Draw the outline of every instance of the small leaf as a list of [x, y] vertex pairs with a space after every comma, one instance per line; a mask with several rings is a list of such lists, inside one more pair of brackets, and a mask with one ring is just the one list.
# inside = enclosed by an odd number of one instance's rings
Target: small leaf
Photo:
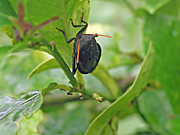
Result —
[[41, 63], [31, 71], [32, 72], [28, 75], [27, 79], [29, 79], [34, 75], [43, 71], [54, 68], [60, 68], [60, 67], [57, 63], [57, 62], [54, 58], [50, 58], [52, 59], [49, 59]]
[[119, 98], [114, 102], [107, 108], [97, 117], [94, 120], [90, 125], [88, 129], [85, 134], [85, 135], [100, 134], [106, 125], [115, 114], [121, 110], [131, 101], [137, 96], [138, 96], [141, 90], [145, 87], [146, 87], [147, 83], [151, 77], [152, 69], [153, 71], [154, 61], [154, 51], [152, 47], [150, 45], [148, 53], [144, 61], [143, 62], [141, 69], [132, 86]]
[[[0, 52], [1, 50], [3, 51], [4, 49], [8, 49], [8, 51], [6, 53], [3, 58], [0, 59], [0, 62], [1, 64], [0, 64], [0, 71], [6, 64], [8, 62], [9, 54], [10, 54], [21, 48], [21, 49], [25, 47], [24, 44], [19, 44], [14, 46], [10, 46], [8, 48], [7, 47], [0, 47]], [[23, 46], [24, 46], [24, 47]]]
[[42, 89], [41, 91], [42, 95], [46, 94], [46, 93], [55, 89], [65, 90], [66, 91], [72, 91], [72, 92], [76, 91], [74, 92], [78, 91], [69, 86], [62, 84], [58, 84], [54, 82], [53, 82], [51, 83], [50, 83], [47, 87]]

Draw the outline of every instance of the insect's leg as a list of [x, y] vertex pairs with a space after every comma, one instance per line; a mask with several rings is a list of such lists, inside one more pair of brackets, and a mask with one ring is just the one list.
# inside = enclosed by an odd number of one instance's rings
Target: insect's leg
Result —
[[75, 75], [77, 68], [75, 66], [76, 62], [75, 64], [75, 53], [74, 51], [73, 55], [72, 68], [72, 74]]
[[87, 27], [88, 25], [88, 23], [83, 20], [84, 14], [85, 13], [82, 13], [81, 22], [85, 23], [85, 25], [74, 25], [73, 20], [71, 19], [70, 18], [72, 26], [75, 27]]
[[71, 20], [70, 18], [72, 26], [75, 27], [83, 27], [77, 34], [77, 35], [82, 34], [83, 34], [83, 33], [86, 29], [88, 27], [88, 23], [83, 20], [84, 14], [85, 13], [82, 13], [81, 22], [85, 23], [85, 25], [74, 25], [72, 18]]
[[69, 39], [71, 40], [67, 40], [65, 33], [63, 30], [56, 28], [58, 30], [62, 32], [67, 43], [69, 43], [73, 41], [74, 39], [75, 41], [75, 38]]
[[81, 22], [85, 23], [87, 25], [85, 25], [87, 28], [88, 24], [88, 23], [83, 20], [84, 14], [85, 13], [82, 13]]
[[74, 25], [72, 18], [71, 20], [70, 18], [72, 26], [75, 27], [84, 27], [86, 25]]
[[77, 33], [79, 34], [83, 34], [83, 32], [87, 29], [88, 25], [88, 23], [83, 20], [84, 14], [85, 13], [82, 13], [81, 22], [85, 23], [84, 27]]

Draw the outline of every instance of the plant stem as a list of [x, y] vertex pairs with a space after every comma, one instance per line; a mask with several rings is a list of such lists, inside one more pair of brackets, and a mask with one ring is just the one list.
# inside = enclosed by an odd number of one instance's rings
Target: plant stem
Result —
[[[93, 97], [94, 93], [94, 92], [86, 90], [83, 86], [83, 88], [81, 88], [79, 83], [78, 83], [76, 79], [70, 70], [68, 66], [62, 57], [59, 53], [55, 45], [50, 45], [49, 42], [43, 39], [42, 42], [43, 45], [47, 47], [54, 57], [64, 72], [64, 73], [68, 78], [74, 89], [70, 88], [73, 92], [75, 90], [73, 89], [78, 90], [75, 92], [79, 92], [78, 91], [84, 95], [88, 96]], [[52, 89], [57, 89], [58, 87], [54, 88], [52, 88], [51, 90], [51, 88], [45, 91], [43, 91], [43, 95], [49, 91], [54, 90]], [[65, 86], [59, 85], [60, 87], [64, 87]], [[68, 87], [68, 89], [69, 89], [68, 85], [65, 89]]]
[[48, 41], [44, 40], [43, 41], [43, 45], [45, 45], [47, 47], [54, 57], [64, 72], [66, 76], [67, 76], [70, 81], [70, 82], [75, 89], [80, 90], [80, 86], [76, 80], [74, 76], [71, 72], [68, 66], [62, 57], [59, 53], [55, 45], [51, 46], [53, 45], [50, 45]]

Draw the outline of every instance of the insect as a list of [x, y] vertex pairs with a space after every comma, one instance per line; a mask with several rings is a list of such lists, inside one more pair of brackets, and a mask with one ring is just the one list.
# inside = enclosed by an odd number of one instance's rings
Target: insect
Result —
[[69, 43], [73, 41], [73, 40], [75, 41], [74, 46], [73, 58], [72, 65], [72, 73], [75, 74], [77, 69], [83, 74], [87, 74], [93, 72], [97, 66], [101, 56], [101, 49], [100, 45], [96, 42], [95, 37], [101, 36], [113, 38], [110, 36], [103, 35], [97, 34], [83, 34], [86, 29], [87, 29], [88, 25], [88, 23], [83, 20], [84, 14], [85, 13], [82, 13], [81, 22], [85, 24], [86, 25], [74, 25], [73, 21], [71, 18], [71, 23], [73, 27], [84, 27], [76, 34], [76, 38], [73, 38], [69, 40], [67, 40], [65, 33], [63, 30], [56, 28], [58, 30], [62, 32], [67, 43]]

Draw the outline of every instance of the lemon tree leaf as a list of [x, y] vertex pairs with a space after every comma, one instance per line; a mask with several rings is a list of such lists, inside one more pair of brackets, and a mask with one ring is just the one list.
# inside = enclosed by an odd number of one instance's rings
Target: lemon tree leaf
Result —
[[88, 129], [85, 134], [87, 135], [96, 134], [100, 134], [106, 125], [114, 115], [125, 107], [125, 105], [126, 105], [136, 97], [137, 97], [143, 88], [145, 87], [152, 76], [152, 74], [154, 63], [154, 50], [151, 45], [148, 52], [148, 53], [146, 57], [143, 62], [141, 69], [132, 86], [120, 97], [107, 108], [98, 116], [94, 120], [90, 125]]

